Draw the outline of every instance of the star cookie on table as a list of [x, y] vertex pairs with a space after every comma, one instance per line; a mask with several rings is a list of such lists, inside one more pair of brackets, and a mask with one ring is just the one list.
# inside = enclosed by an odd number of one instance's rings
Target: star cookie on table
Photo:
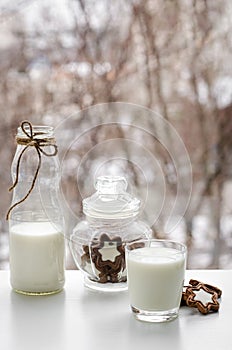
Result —
[[190, 286], [184, 286], [181, 303], [182, 305], [186, 305], [190, 307], [194, 307], [198, 309], [203, 315], [207, 314], [211, 312], [218, 312], [220, 305], [218, 301], [222, 294], [222, 291], [218, 288], [214, 286], [200, 282], [196, 280], [191, 279], [189, 282]]

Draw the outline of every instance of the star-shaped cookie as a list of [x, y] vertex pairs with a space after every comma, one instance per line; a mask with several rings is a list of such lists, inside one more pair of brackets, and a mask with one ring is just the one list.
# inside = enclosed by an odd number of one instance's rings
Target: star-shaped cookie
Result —
[[200, 282], [196, 280], [191, 279], [189, 282], [190, 285], [184, 287], [182, 295], [182, 302], [181, 300], [182, 305], [186, 305], [190, 307], [194, 307], [198, 309], [203, 315], [207, 314], [211, 312], [218, 312], [220, 305], [218, 301], [222, 294], [222, 291], [218, 288], [211, 285]]

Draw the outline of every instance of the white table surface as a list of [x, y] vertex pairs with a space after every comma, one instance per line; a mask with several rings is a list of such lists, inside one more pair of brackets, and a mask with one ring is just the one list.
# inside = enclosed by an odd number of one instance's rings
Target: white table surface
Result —
[[80, 271], [67, 271], [65, 289], [59, 294], [48, 296], [26, 296], [18, 294], [12, 291], [9, 282], [9, 271], [0, 271], [0, 350], [67, 350], [71, 349], [92, 350], [107, 349], [111, 350], [138, 349], [152, 349], [163, 350], [167, 349], [184, 350], [232, 350], [232, 270], [192, 270], [186, 272], [186, 283], [192, 278], [215, 285], [223, 290], [219, 312], [203, 316], [196, 309], [181, 307], [180, 314], [176, 320], [163, 324], [151, 324], [135, 320], [130, 310], [127, 292], [111, 293], [106, 293], [91, 291], [83, 286], [83, 279]]

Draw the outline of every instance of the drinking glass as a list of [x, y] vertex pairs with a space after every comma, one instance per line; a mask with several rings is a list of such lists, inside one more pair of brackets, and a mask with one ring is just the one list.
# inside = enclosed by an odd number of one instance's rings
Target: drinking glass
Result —
[[178, 315], [181, 300], [186, 264], [186, 254], [187, 250], [184, 244], [168, 240], [146, 239], [132, 242], [126, 245], [126, 258], [128, 286], [130, 302], [132, 311], [136, 319], [149, 322], [162, 322], [174, 320]]

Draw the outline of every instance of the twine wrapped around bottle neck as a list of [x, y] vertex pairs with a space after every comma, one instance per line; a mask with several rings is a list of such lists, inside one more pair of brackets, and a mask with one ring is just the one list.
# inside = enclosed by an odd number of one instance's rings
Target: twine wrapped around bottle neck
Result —
[[[56, 156], [58, 152], [57, 146], [55, 142], [55, 138], [41, 137], [47, 134], [42, 132], [33, 133], [33, 128], [32, 124], [28, 121], [23, 121], [21, 124], [21, 128], [26, 137], [20, 137], [16, 136], [16, 140], [17, 144], [25, 146], [20, 153], [17, 161], [16, 170], [16, 176], [15, 180], [13, 184], [9, 189], [10, 192], [15, 188], [18, 183], [19, 178], [19, 174], [20, 164], [22, 157], [26, 150], [30, 147], [34, 147], [37, 153], [38, 157], [38, 164], [30, 187], [26, 195], [20, 200], [12, 205], [9, 209], [6, 215], [6, 220], [8, 220], [11, 212], [14, 208], [26, 200], [32, 191], [35, 185], [39, 172], [41, 165], [41, 154], [49, 157]], [[55, 149], [52, 153], [48, 153], [42, 148], [46, 146], [51, 146]], [[30, 129], [27, 132], [26, 128]]]

